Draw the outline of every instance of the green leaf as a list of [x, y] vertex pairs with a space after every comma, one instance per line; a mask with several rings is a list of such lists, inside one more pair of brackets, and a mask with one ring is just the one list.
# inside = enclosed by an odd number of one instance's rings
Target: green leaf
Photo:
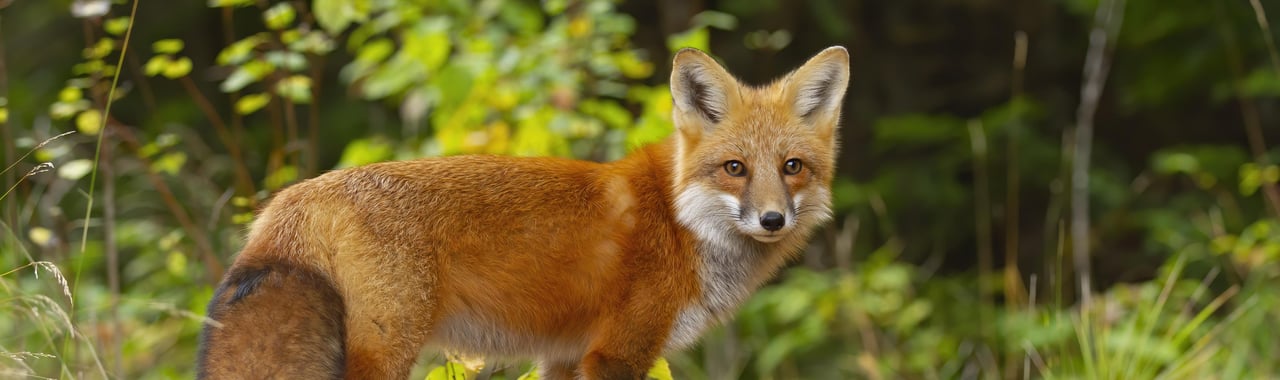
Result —
[[387, 160], [393, 158], [395, 152], [394, 147], [387, 139], [375, 137], [355, 140], [348, 144], [344, 150], [337, 166], [340, 168], [349, 167], [353, 167]]
[[499, 10], [499, 16], [503, 22], [511, 26], [519, 33], [525, 35], [532, 35], [536, 34], [542, 30], [544, 26], [543, 16], [540, 10], [534, 6], [524, 2], [515, 1], [513, 2], [508, 2]]
[[163, 73], [164, 76], [171, 79], [175, 79], [180, 78], [189, 74], [192, 68], [192, 60], [186, 57], [182, 57], [175, 60], [170, 61], [168, 65], [165, 65]]
[[111, 53], [115, 49], [116, 45], [115, 39], [107, 37], [102, 37], [94, 45], [84, 50], [83, 55], [85, 59], [100, 59], [105, 57]]
[[102, 120], [103, 120], [100, 112], [96, 110], [85, 110], [76, 117], [76, 127], [80, 132], [90, 136], [95, 135], [100, 131]]
[[161, 74], [165, 71], [167, 67], [171, 65], [172, 61], [168, 55], [157, 55], [148, 60], [144, 66], [144, 71], [147, 76], [153, 77]]
[[276, 68], [270, 63], [264, 60], [255, 60], [244, 64], [237, 68], [222, 84], [220, 88], [224, 92], [233, 92], [238, 91], [250, 84], [259, 81]]
[[340, 34], [353, 22], [362, 22], [367, 20], [371, 5], [369, 0], [314, 0], [312, 9], [317, 21], [324, 30], [333, 35]]
[[103, 25], [104, 30], [109, 34], [117, 36], [120, 36], [127, 31], [130, 21], [129, 17], [118, 17], [107, 20]]
[[181, 51], [184, 47], [184, 42], [179, 39], [164, 39], [154, 42], [152, 46], [153, 51], [159, 54], [175, 54]]
[[437, 367], [428, 373], [425, 379], [428, 380], [466, 380], [466, 370], [461, 364], [449, 362], [443, 366]]
[[225, 65], [240, 64], [250, 60], [253, 49], [266, 40], [265, 34], [259, 33], [260, 34], [251, 35], [233, 43], [222, 49], [217, 56], [216, 61], [219, 65]]
[[267, 190], [278, 190], [291, 183], [297, 179], [297, 167], [291, 166], [284, 166], [269, 174], [264, 180], [264, 185]]
[[77, 101], [82, 99], [83, 94], [81, 89], [76, 87], [69, 86], [64, 88], [59, 92], [58, 99], [59, 102], [64, 102], [68, 103]]
[[177, 251], [169, 252], [166, 262], [166, 268], [170, 274], [179, 277], [185, 277], [188, 260], [185, 255]]
[[269, 29], [276, 30], [284, 29], [293, 23], [296, 17], [296, 11], [288, 2], [277, 3], [277, 4], [266, 10], [263, 15], [264, 22]]
[[448, 31], [450, 20], [441, 16], [420, 21], [402, 35], [404, 42], [401, 52], [412, 60], [425, 65], [429, 73], [433, 73], [441, 67], [449, 56], [452, 46]]
[[58, 174], [61, 178], [73, 181], [82, 178], [93, 170], [93, 164], [92, 160], [86, 159], [76, 159], [62, 164], [58, 169]]
[[187, 156], [185, 152], [177, 151], [179, 152], [170, 152], [162, 155], [152, 163], [151, 169], [155, 172], [164, 173], [173, 176], [178, 174], [187, 160]]
[[272, 51], [264, 54], [264, 59], [275, 66], [280, 67], [293, 72], [298, 72], [306, 69], [308, 63], [305, 56], [300, 53], [289, 51]]
[[709, 51], [709, 33], [707, 28], [703, 27], [697, 27], [689, 30], [685, 32], [671, 35], [667, 39], [667, 45], [670, 51], [674, 52], [686, 47], [698, 49], [704, 51]]
[[649, 371], [648, 370], [647, 376], [652, 379], [661, 380], [673, 380], [673, 376], [667, 360], [665, 358], [659, 357]]
[[276, 85], [276, 93], [283, 98], [295, 103], [305, 104], [311, 102], [311, 78], [301, 75], [294, 75], [279, 81]]
[[235, 105], [236, 112], [242, 115], [248, 115], [266, 106], [271, 101], [271, 96], [266, 93], [245, 95], [238, 100]]

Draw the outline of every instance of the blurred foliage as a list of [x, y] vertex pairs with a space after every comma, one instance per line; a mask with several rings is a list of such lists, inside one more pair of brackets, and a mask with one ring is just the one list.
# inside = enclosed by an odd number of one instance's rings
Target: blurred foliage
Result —
[[[711, 51], [749, 84], [772, 79], [827, 45], [845, 44], [854, 55], [853, 80], [845, 108], [840, 176], [834, 186], [838, 222], [821, 232], [800, 263], [753, 296], [736, 318], [689, 352], [669, 353], [649, 375], [655, 379], [800, 378], [1266, 378], [1279, 376], [1280, 340], [1257, 332], [1280, 330], [1280, 206], [1280, 152], [1265, 145], [1280, 138], [1280, 69], [1274, 64], [1276, 28], [1262, 28], [1249, 1], [1129, 0], [1098, 118], [1091, 177], [1093, 266], [1099, 291], [1090, 304], [1080, 304], [1063, 224], [1068, 220], [1070, 148], [1080, 74], [1096, 0], [881, 2], [738, 0], [701, 1], [523, 0], [214, 0], [182, 6], [143, 2], [131, 17], [132, 2], [103, 0], [1, 1], [0, 148], [4, 152], [0, 211], [0, 377], [119, 378], [192, 377], [198, 330], [215, 281], [240, 245], [245, 226], [270, 192], [330, 169], [412, 157], [482, 153], [610, 160], [670, 134], [671, 99], [664, 80], [671, 52], [686, 45]], [[524, 363], [494, 365], [433, 355], [424, 358], [414, 378], [535, 378]], [[992, 228], [993, 268], [980, 267], [981, 223]], [[1010, 68], [1016, 30], [1029, 35], [1024, 69]]]

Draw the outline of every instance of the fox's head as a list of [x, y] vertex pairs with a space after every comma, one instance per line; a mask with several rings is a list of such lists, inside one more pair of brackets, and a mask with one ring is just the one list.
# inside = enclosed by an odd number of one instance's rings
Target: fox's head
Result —
[[683, 49], [675, 55], [670, 83], [674, 103], [673, 112], [677, 145], [674, 188], [679, 220], [703, 239], [724, 243], [739, 241], [745, 236], [764, 244], [779, 244], [797, 248], [804, 243], [812, 229], [830, 218], [831, 192], [837, 146], [837, 131], [842, 103], [849, 80], [849, 55], [843, 47], [835, 46], [822, 51], [796, 70], [770, 84], [761, 87], [743, 85], [710, 57], [695, 49]]

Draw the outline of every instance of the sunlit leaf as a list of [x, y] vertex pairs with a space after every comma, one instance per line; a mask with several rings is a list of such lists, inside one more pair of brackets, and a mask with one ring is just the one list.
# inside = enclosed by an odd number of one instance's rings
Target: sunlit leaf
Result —
[[269, 29], [276, 30], [280, 30], [286, 28], [294, 22], [296, 15], [296, 11], [288, 2], [281, 2], [267, 9], [263, 14], [264, 22]]
[[68, 87], [63, 87], [63, 90], [58, 92], [58, 101], [65, 102], [71, 102], [81, 100], [84, 95], [84, 93], [76, 87]]
[[43, 227], [31, 227], [28, 232], [28, 239], [34, 244], [41, 246], [46, 246], [51, 245], [53, 237], [52, 231]]
[[179, 78], [188, 75], [192, 68], [192, 62], [190, 58], [182, 57], [175, 60], [170, 61], [169, 64], [164, 67], [163, 75], [168, 78], [173, 79]]
[[276, 190], [280, 189], [296, 180], [298, 175], [297, 168], [291, 165], [287, 165], [279, 168], [268, 175], [264, 180], [264, 187], [268, 190]]
[[461, 364], [449, 362], [443, 366], [437, 367], [429, 372], [425, 379], [428, 380], [466, 380], [466, 370]]
[[72, 2], [71, 9], [72, 16], [78, 18], [87, 18], [100, 17], [107, 14], [110, 10], [111, 2], [108, 0], [76, 0]]
[[260, 33], [243, 38], [229, 45], [221, 50], [216, 58], [216, 62], [220, 65], [242, 64], [252, 58], [251, 54], [255, 48], [266, 40], [264, 34]]
[[291, 71], [298, 72], [306, 69], [307, 65], [306, 57], [299, 53], [290, 51], [272, 51], [264, 54], [264, 59], [268, 62], [274, 65]]
[[103, 23], [103, 29], [109, 34], [117, 36], [121, 36], [126, 32], [130, 22], [129, 17], [117, 17], [108, 20]]
[[370, 9], [370, 0], [314, 0], [312, 10], [318, 23], [329, 33], [335, 35], [341, 33], [353, 22], [367, 20]]
[[673, 52], [686, 47], [698, 49], [704, 51], [709, 51], [709, 31], [704, 27], [700, 27], [689, 30], [685, 32], [671, 35], [667, 39], [667, 47]]
[[247, 115], [257, 111], [269, 104], [271, 97], [269, 93], [258, 93], [243, 96], [239, 99], [237, 101], [235, 105], [236, 112], [242, 115]]
[[238, 91], [250, 84], [259, 81], [271, 72], [275, 67], [270, 63], [263, 60], [254, 60], [246, 63], [240, 66], [225, 80], [220, 87], [223, 92], [231, 92]]
[[58, 169], [58, 174], [61, 178], [74, 181], [83, 177], [92, 171], [93, 167], [93, 161], [88, 159], [76, 159], [62, 164]]
[[87, 135], [95, 135], [101, 130], [102, 116], [98, 110], [85, 110], [76, 117], [76, 126], [79, 131]]
[[95, 44], [90, 47], [85, 49], [83, 53], [84, 58], [89, 59], [100, 59], [109, 55], [116, 47], [116, 40], [108, 37], [102, 37]]
[[448, 33], [449, 19], [441, 17], [435, 17], [418, 22], [403, 34], [404, 44], [401, 52], [417, 63], [425, 65], [429, 73], [439, 69], [450, 55], [452, 44]]
[[184, 42], [180, 39], [163, 39], [153, 43], [152, 45], [153, 51], [159, 54], [175, 54], [181, 51], [184, 47]]
[[151, 171], [167, 174], [172, 176], [177, 175], [185, 164], [187, 157], [186, 152], [177, 151], [164, 154], [152, 162]]
[[311, 102], [311, 78], [301, 75], [293, 75], [276, 83], [276, 93], [283, 98], [295, 103], [303, 104]]
[[186, 277], [187, 264], [188, 262], [186, 256], [179, 251], [169, 252], [166, 262], [166, 268], [169, 273], [175, 276], [182, 277]]
[[667, 360], [665, 358], [659, 357], [648, 372], [647, 377], [651, 379], [660, 380], [673, 380], [673, 376]]
[[388, 140], [375, 137], [355, 140], [348, 143], [344, 150], [337, 166], [341, 168], [344, 167], [353, 167], [387, 160], [394, 157], [394, 147]]
[[144, 66], [144, 73], [149, 76], [156, 76], [165, 72], [166, 68], [171, 65], [172, 61], [170, 57], [166, 55], [157, 55], [148, 60]]

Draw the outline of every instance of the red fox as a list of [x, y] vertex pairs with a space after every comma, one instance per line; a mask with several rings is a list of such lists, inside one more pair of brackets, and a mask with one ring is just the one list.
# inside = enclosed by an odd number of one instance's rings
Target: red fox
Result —
[[406, 378], [423, 348], [497, 359], [534, 359], [543, 379], [642, 379], [660, 354], [693, 345], [704, 330], [731, 317], [752, 292], [802, 250], [813, 230], [831, 218], [831, 191], [841, 107], [849, 79], [849, 54], [839, 46], [828, 48], [785, 77], [761, 88], [742, 85], [713, 59], [698, 50], [684, 49], [675, 54], [670, 82], [675, 133], [665, 141], [640, 148], [618, 162], [600, 163], [551, 158], [464, 156], [381, 163], [330, 172], [281, 190], [260, 213], [250, 230], [246, 244], [217, 289], [207, 311], [213, 322], [203, 327], [198, 363], [198, 378], [377, 379]]

